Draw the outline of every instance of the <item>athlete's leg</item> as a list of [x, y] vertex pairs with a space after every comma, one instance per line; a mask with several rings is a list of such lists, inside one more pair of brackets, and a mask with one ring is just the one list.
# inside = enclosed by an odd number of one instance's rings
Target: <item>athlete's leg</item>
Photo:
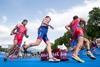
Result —
[[47, 46], [46, 47], [49, 57], [50, 58], [54, 57], [52, 55], [51, 44], [47, 36], [47, 33], [45, 33], [43, 39], [43, 40], [46, 44]]
[[48, 39], [46, 42], [45, 42], [47, 46], [46, 46], [49, 57], [49, 61], [53, 62], [57, 62], [61, 60], [59, 59], [58, 59], [54, 57], [53, 58], [51, 46], [52, 45]]
[[74, 33], [74, 37], [78, 39], [78, 43], [76, 49], [74, 53], [75, 56], [78, 56], [78, 54], [83, 45], [84, 38], [84, 34], [82, 28], [76, 28]]
[[43, 39], [47, 46], [46, 47], [48, 53], [49, 59], [49, 61], [54, 61], [52, 62], [59, 61], [60, 61], [60, 59], [54, 58], [52, 54], [52, 52], [51, 45], [52, 45], [47, 36], [47, 34], [45, 34], [43, 38]]
[[73, 55], [72, 56], [73, 59], [79, 62], [84, 63], [85, 61], [79, 58], [78, 54], [81, 49], [83, 45], [83, 37], [84, 39], [83, 35], [84, 37], [82, 30], [79, 29], [81, 28], [76, 28], [76, 30], [74, 32], [74, 38], [76, 39], [77, 37], [78, 43], [75, 50]]
[[10, 49], [6, 57], [9, 57], [13, 52], [14, 54], [15, 49], [18, 47], [17, 44], [17, 40], [14, 40], [14, 44]]
[[46, 46], [49, 57], [50, 58], [54, 57], [52, 55], [51, 44], [49, 40], [45, 42], [47, 46]]
[[22, 41], [22, 38], [18, 38], [17, 46], [18, 46], [16, 49], [16, 50], [15, 54], [17, 58], [19, 55], [21, 45]]
[[72, 56], [73, 59], [79, 62], [84, 63], [85, 61], [79, 58], [78, 54], [83, 44], [83, 37], [78, 37], [78, 43], [75, 50], [73, 55]]
[[41, 31], [39, 28], [38, 32], [38, 36], [36, 42], [32, 42], [27, 45], [26, 44], [26, 48], [28, 48], [32, 46], [38, 46], [41, 42], [44, 36], [45, 32], [42, 28]]
[[4, 61], [7, 61], [7, 59], [10, 55], [14, 53], [18, 46], [17, 45], [17, 40], [14, 40], [14, 44], [10, 49], [7, 55], [4, 57]]
[[88, 39], [86, 38], [82, 39], [86, 42], [85, 47], [86, 45], [87, 50], [90, 50], [90, 43]]
[[92, 59], [96, 59], [96, 57], [94, 56], [90, 50], [90, 43], [88, 39], [85, 38], [83, 39], [86, 43], [87, 51], [87, 55]]
[[78, 42], [75, 52], [74, 50], [74, 55], [77, 56], [78, 56], [78, 54], [83, 44], [83, 37], [78, 37]]
[[26, 48], [28, 48], [34, 46], [38, 46], [41, 42], [42, 40], [41, 39], [37, 39], [36, 42], [32, 42], [27, 45], [26, 44]]

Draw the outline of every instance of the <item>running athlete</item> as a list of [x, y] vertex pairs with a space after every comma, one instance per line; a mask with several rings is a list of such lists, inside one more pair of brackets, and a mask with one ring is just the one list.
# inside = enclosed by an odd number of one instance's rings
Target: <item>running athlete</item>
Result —
[[23, 20], [21, 24], [16, 25], [13, 30], [12, 30], [10, 35], [15, 35], [14, 38], [14, 43], [10, 49], [8, 53], [4, 58], [4, 61], [7, 61], [7, 58], [11, 55], [12, 55], [17, 52], [18, 55], [20, 48], [23, 38], [24, 35], [27, 39], [29, 36], [27, 34], [27, 28], [25, 27], [28, 22], [27, 20]]
[[40, 27], [39, 26], [38, 32], [38, 36], [36, 42], [33, 42], [27, 45], [26, 48], [28, 48], [32, 46], [37, 46], [41, 43], [42, 39], [46, 44], [48, 46], [46, 46], [49, 57], [49, 61], [53, 62], [60, 61], [60, 60], [54, 57], [53, 56], [51, 50], [51, 44], [47, 36], [48, 28], [51, 27], [49, 28], [53, 29], [55, 28], [48, 23], [52, 20], [51, 19], [49, 16], [46, 16], [43, 20]]
[[[91, 53], [91, 51], [90, 51], [90, 45], [89, 44], [90, 44], [89, 40], [87, 38], [84, 38], [84, 33], [83, 33], [83, 30], [80, 24], [80, 22], [83, 22], [84, 23], [84, 30], [86, 30], [86, 21], [83, 18], [78, 18], [78, 16], [75, 16], [73, 17], [73, 21], [70, 24], [65, 26], [65, 27], [72, 35], [73, 38], [78, 40], [78, 43], [74, 52], [74, 54], [72, 55], [72, 57], [75, 60], [82, 63], [86, 62], [78, 57], [78, 54], [83, 45], [84, 40], [86, 42], [86, 46], [87, 46], [87, 54], [91, 59], [96, 59], [96, 57]], [[69, 28], [71, 28], [69, 29]], [[70, 29], [71, 29], [71, 30]]]

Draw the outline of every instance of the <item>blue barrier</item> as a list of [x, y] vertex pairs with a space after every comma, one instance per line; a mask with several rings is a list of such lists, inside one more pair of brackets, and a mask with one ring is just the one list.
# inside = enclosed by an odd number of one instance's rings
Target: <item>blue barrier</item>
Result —
[[7, 54], [4, 53], [0, 53], [0, 57], [3, 57]]
[[[100, 48], [93, 49], [92, 47], [91, 51], [91, 53], [92, 51], [95, 56], [99, 56], [100, 58]], [[87, 51], [86, 50], [82, 50], [79, 52], [79, 56], [82, 57], [87, 57]], [[67, 55], [67, 57], [71, 57], [73, 53], [74, 52], [68, 52]]]

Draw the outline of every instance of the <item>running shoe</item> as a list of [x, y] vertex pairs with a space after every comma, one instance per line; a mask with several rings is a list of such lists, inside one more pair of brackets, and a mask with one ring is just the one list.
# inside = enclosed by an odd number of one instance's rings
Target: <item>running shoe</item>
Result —
[[82, 63], [86, 62], [78, 57], [79, 56], [72, 55], [72, 59], [73, 59], [78, 62]]
[[4, 57], [4, 61], [6, 62], [7, 61], [7, 57]]
[[53, 58], [49, 58], [49, 60], [47, 61], [52, 62], [59, 62], [61, 60], [56, 58], [54, 56]]
[[95, 60], [97, 58], [90, 52], [92, 51], [88, 51], [87, 54], [87, 56], [91, 57], [90, 58]]

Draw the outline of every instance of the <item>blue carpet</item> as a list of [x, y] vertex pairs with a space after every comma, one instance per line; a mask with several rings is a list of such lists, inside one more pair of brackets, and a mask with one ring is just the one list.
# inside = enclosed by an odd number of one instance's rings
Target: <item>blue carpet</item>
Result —
[[[69, 61], [63, 61], [56, 63], [54, 63], [46, 61], [41, 61], [40, 58], [35, 58], [21, 59], [15, 59], [12, 61], [11, 62], [9, 58], [7, 62], [5, 62], [3, 61], [3, 57], [0, 57], [0, 67], [100, 67], [100, 49], [97, 49], [96, 54], [95, 52], [95, 56], [98, 58], [95, 60], [93, 60], [86, 56], [86, 51], [81, 51], [80, 54], [81, 59], [85, 60], [85, 63], [79, 63], [70, 58], [70, 57], [72, 53], [69, 53], [68, 56]], [[4, 56], [3, 54], [2, 56]]]
[[87, 57], [85, 58], [81, 58], [86, 61], [84, 62], [86, 63], [79, 63], [70, 58], [68, 59], [71, 61], [63, 61], [56, 63], [54, 63], [46, 61], [40, 61], [40, 59], [39, 58], [35, 58], [23, 59], [15, 59], [12, 61], [9, 60], [9, 58], [7, 62], [4, 62], [2, 57], [1, 59], [0, 57], [0, 67], [100, 67], [100, 57], [96, 57], [98, 58], [95, 60], [91, 60], [91, 59]]

